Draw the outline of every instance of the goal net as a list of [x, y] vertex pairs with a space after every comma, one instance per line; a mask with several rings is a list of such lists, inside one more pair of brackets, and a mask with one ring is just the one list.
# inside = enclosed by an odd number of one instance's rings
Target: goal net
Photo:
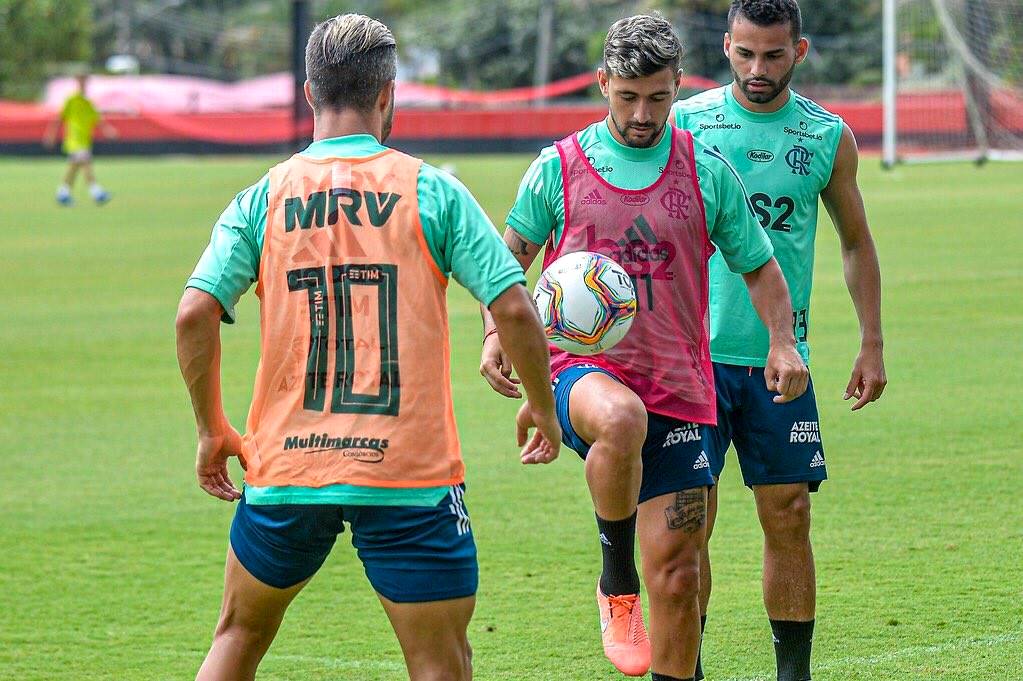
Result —
[[988, 160], [1023, 160], [1023, 0], [884, 0], [884, 161], [887, 166], [902, 161], [969, 159], [981, 162]]

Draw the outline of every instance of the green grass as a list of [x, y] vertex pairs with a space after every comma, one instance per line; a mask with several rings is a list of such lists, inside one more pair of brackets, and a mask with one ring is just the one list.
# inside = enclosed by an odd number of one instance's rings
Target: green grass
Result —
[[[98, 172], [115, 197], [104, 209], [90, 205], [82, 189], [73, 210], [55, 207], [51, 196], [62, 169], [56, 161], [0, 161], [0, 443], [0, 595], [0, 679], [181, 679], [193, 676], [210, 641], [222, 590], [222, 568], [232, 507], [202, 494], [193, 480], [194, 433], [189, 404], [174, 361], [173, 318], [181, 287], [208, 239], [210, 226], [234, 193], [256, 179], [274, 159], [167, 159], [99, 159]], [[836, 238], [825, 216], [821, 226], [813, 314], [814, 371], [832, 480], [814, 498], [814, 535], [820, 587], [814, 659], [818, 681], [1023, 679], [1023, 463], [1020, 374], [1023, 343], [1023, 225], [1018, 194], [1023, 175], [1020, 165], [913, 167], [884, 174], [868, 159], [860, 177], [883, 267], [888, 390], [881, 401], [854, 415], [840, 399], [857, 347], [857, 326], [842, 276]], [[468, 468], [468, 502], [480, 551], [481, 589], [471, 632], [478, 680], [621, 679], [601, 657], [592, 590], [600, 559], [580, 463], [571, 451], [547, 468], [522, 468], [513, 441], [513, 404], [491, 393], [477, 374], [479, 325], [476, 309], [462, 289], [451, 288], [454, 394]], [[294, 605], [262, 668], [261, 679], [403, 679], [401, 654], [347, 539], [342, 539], [323, 570]], [[711, 681], [770, 679], [774, 656], [760, 595], [760, 534], [752, 504], [731, 458], [722, 483], [720, 515], [714, 541], [715, 591], [704, 651]], [[239, 324], [224, 328], [225, 400], [233, 422], [243, 425], [257, 356], [257, 308], [250, 294], [239, 308]], [[495, 220], [501, 222], [529, 157], [449, 158]]]

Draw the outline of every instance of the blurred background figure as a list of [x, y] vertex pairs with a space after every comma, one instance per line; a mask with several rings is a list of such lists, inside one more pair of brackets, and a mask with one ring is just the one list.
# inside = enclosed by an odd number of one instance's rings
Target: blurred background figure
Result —
[[99, 205], [106, 203], [111, 195], [97, 182], [92, 165], [92, 148], [94, 132], [99, 126], [105, 136], [112, 139], [117, 137], [117, 130], [104, 120], [86, 93], [88, 74], [81, 74], [77, 76], [78, 90], [65, 101], [58, 115], [48, 126], [44, 135], [44, 144], [48, 147], [54, 147], [59, 129], [63, 126], [63, 142], [62, 149], [68, 158], [68, 165], [62, 182], [58, 187], [55, 198], [59, 204], [69, 206], [73, 204], [72, 189], [79, 170], [83, 172], [92, 199]]

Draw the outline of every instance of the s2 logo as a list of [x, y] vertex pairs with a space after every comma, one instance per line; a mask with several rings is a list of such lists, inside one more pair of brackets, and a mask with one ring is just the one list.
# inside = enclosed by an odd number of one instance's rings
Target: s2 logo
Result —
[[[768, 195], [764, 193], [755, 193], [750, 196], [751, 205], [759, 221], [762, 228], [785, 232], [791, 232], [792, 226], [786, 221], [794, 211], [795, 206], [793, 198], [786, 196], [781, 196], [774, 200]], [[783, 209], [776, 219], [772, 214], [770, 207]]]

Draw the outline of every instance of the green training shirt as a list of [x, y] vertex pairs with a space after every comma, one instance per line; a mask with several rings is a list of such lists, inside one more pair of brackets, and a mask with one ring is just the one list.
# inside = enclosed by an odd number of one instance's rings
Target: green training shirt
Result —
[[[812, 284], [819, 193], [828, 185], [844, 125], [842, 119], [793, 91], [784, 106], [774, 113], [754, 113], [742, 107], [734, 98], [729, 84], [674, 104], [671, 119], [676, 126], [691, 131], [695, 138], [724, 155], [741, 175], [757, 218], [774, 245], [774, 254], [786, 278], [792, 299], [794, 331], [799, 352], [808, 363], [809, 304]], [[711, 356], [714, 362], [764, 367], [769, 349], [769, 333], [755, 312], [742, 279], [727, 270], [726, 262], [716, 253], [710, 263]]]
[[[772, 256], [772, 246], [755, 220], [738, 174], [723, 156], [695, 140], [696, 169], [704, 204], [709, 237], [728, 266], [738, 273], [749, 272], [763, 265]], [[525, 173], [506, 223], [523, 237], [535, 244], [544, 244], [553, 231], [555, 244], [559, 241], [564, 228], [564, 197], [560, 157], [555, 145], [544, 148]], [[634, 190], [650, 186], [662, 174], [671, 150], [671, 136], [665, 133], [653, 148], [634, 148], [621, 144], [612, 136], [606, 120], [592, 124], [578, 133], [578, 140], [591, 165], [608, 182], [621, 189]]]
[[[526, 283], [524, 273], [496, 231], [491, 221], [465, 186], [450, 174], [423, 163], [419, 172], [417, 194], [420, 219], [428, 248], [440, 271], [453, 277], [484, 305], [488, 305], [512, 285]], [[260, 181], [238, 194], [214, 225], [211, 240], [185, 286], [207, 292], [220, 302], [224, 310], [223, 322], [234, 323], [236, 302], [257, 278], [265, 231], [270, 178], [264, 176]], [[378, 488], [347, 485], [334, 485], [321, 488], [287, 487], [266, 488], [246, 487], [246, 502], [256, 504], [309, 503], [434, 506], [447, 493], [448, 487], [416, 488]], [[387, 149], [370, 135], [352, 135], [314, 142], [301, 153], [312, 158], [359, 158], [379, 153]]]

